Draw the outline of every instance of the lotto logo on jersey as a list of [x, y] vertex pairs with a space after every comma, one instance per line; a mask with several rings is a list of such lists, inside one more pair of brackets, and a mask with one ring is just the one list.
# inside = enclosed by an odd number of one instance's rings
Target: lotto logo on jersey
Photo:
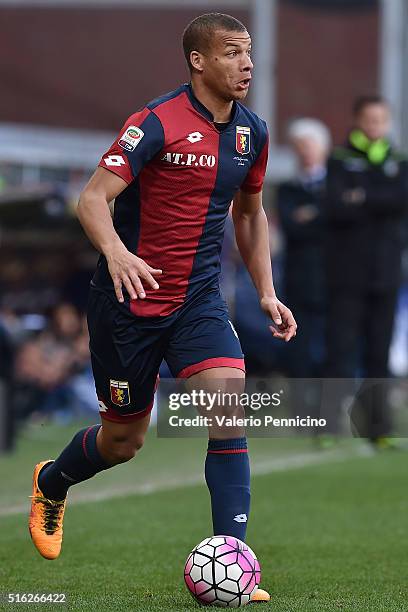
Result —
[[126, 381], [118, 381], [110, 379], [110, 389], [111, 401], [116, 405], [121, 406], [125, 406], [130, 404], [130, 396], [129, 383]]
[[243, 154], [248, 154], [250, 151], [250, 128], [248, 127], [236, 126], [236, 149], [238, 153]]
[[123, 165], [126, 163], [123, 157], [119, 155], [109, 155], [109, 156], [103, 159], [103, 160], [107, 166], [114, 166], [119, 167]]
[[212, 155], [203, 154], [199, 156], [191, 153], [186, 154], [180, 153], [172, 153], [168, 152], [170, 153], [165, 153], [161, 160], [170, 163], [182, 166], [209, 167], [211, 168], [215, 166], [216, 162], [216, 157]]
[[133, 126], [129, 126], [121, 137], [118, 142], [119, 146], [128, 151], [133, 151], [140, 142], [144, 135], [144, 132], [139, 127]]

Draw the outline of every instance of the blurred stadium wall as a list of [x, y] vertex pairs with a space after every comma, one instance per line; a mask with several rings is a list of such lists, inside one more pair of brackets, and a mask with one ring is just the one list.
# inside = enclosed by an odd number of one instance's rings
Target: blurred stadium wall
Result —
[[[270, 178], [280, 178], [291, 171], [290, 159], [283, 145], [286, 122], [295, 116], [310, 115], [319, 117], [329, 125], [337, 143], [344, 138], [353, 98], [363, 92], [372, 93], [386, 86], [398, 111], [403, 109], [402, 75], [395, 63], [405, 43], [400, 17], [407, 9], [403, 0], [229, 0], [214, 1], [169, 0], [0, 0], [0, 80], [2, 93], [0, 97], [0, 160], [29, 162], [46, 161], [53, 166], [68, 164], [93, 168], [101, 151], [120, 127], [125, 118], [150, 99], [188, 79], [180, 44], [180, 36], [187, 22], [197, 14], [213, 10], [231, 13], [249, 25], [254, 38], [254, 51], [257, 64], [249, 103], [269, 120], [274, 164], [270, 164]], [[48, 130], [32, 130], [32, 126], [47, 126]], [[388, 27], [384, 35], [381, 22]]]

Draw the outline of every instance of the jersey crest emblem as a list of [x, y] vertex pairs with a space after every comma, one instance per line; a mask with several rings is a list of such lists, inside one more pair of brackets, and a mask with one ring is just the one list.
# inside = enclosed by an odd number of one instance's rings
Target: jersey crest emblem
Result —
[[110, 379], [110, 389], [111, 401], [116, 405], [121, 406], [125, 406], [130, 404], [130, 397], [129, 382], [125, 381], [118, 381]]
[[251, 146], [250, 137], [250, 133], [251, 131], [249, 127], [236, 126], [236, 149], [239, 154], [250, 154], [250, 144]]

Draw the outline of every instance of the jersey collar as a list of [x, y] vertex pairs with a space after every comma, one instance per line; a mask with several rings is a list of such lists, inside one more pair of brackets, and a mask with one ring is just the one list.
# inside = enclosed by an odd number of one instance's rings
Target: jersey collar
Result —
[[[196, 97], [193, 92], [192, 88], [191, 83], [185, 84], [185, 89], [188, 96], [190, 102], [195, 109], [209, 121], [214, 124], [214, 116]], [[231, 114], [231, 118], [228, 124], [232, 124], [236, 120], [238, 111], [238, 106], [235, 100], [233, 103]]]

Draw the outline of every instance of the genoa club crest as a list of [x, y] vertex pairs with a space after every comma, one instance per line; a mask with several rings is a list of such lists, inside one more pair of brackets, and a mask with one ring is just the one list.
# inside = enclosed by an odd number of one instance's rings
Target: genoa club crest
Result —
[[248, 154], [250, 151], [250, 128], [248, 127], [236, 126], [236, 149], [239, 154]]
[[129, 383], [126, 381], [118, 381], [110, 379], [110, 390], [111, 400], [113, 404], [120, 406], [125, 406], [130, 404], [130, 396]]

